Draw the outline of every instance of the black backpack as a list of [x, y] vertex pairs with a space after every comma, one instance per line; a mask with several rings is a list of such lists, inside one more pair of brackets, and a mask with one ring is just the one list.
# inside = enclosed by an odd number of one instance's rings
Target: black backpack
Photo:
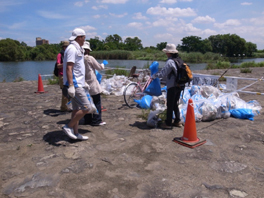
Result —
[[58, 76], [58, 70], [57, 65], [57, 61], [56, 61], [53, 73], [57, 78]]
[[[54, 74], [57, 78], [58, 76], [58, 71], [57, 64], [57, 60], [54, 67], [53, 75]], [[61, 63], [63, 63], [64, 51], [62, 51], [60, 52], [61, 56]]]
[[181, 58], [178, 57], [173, 59], [176, 65], [177, 69], [177, 73], [176, 80], [177, 84], [183, 86], [187, 83], [190, 84], [190, 83], [193, 79], [193, 76], [189, 66], [185, 63], [183, 61]]

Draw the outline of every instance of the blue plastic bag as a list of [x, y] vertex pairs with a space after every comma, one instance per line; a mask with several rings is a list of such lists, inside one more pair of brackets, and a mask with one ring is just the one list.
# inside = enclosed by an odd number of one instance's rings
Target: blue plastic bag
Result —
[[150, 66], [149, 68], [151, 72], [151, 76], [158, 72], [159, 63], [156, 61], [154, 61]]
[[146, 93], [153, 96], [158, 96], [162, 95], [160, 83], [160, 79], [158, 78], [155, 79], [154, 78], [146, 89], [145, 89], [144, 93]]
[[106, 65], [108, 64], [108, 61], [104, 60], [103, 59], [103, 64]]
[[161, 88], [162, 92], [163, 90], [167, 92], [167, 86], [163, 86], [165, 87]]
[[96, 70], [95, 70], [97, 81], [98, 79], [99, 84], [100, 84], [102, 79], [102, 75]]
[[231, 115], [232, 116], [236, 118], [243, 119], [248, 119], [252, 121], [254, 120], [254, 114], [252, 110], [253, 109], [246, 109], [242, 108], [244, 109], [240, 108], [242, 109], [233, 109], [229, 110], [229, 111]]
[[138, 100], [134, 99], [135, 102], [139, 104], [140, 107], [146, 109], [150, 109], [150, 105], [152, 100], [152, 96], [148, 95], [146, 95], [142, 97], [141, 100]]

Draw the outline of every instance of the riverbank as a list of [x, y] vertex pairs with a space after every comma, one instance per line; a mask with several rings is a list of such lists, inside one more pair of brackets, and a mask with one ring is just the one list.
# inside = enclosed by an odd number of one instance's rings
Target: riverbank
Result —
[[[59, 85], [47, 85], [47, 81], [43, 80], [45, 94], [36, 94], [38, 81], [31, 81], [0, 83], [0, 153], [2, 157], [0, 164], [0, 182], [2, 197], [43, 197], [114, 198], [179, 197], [183, 198], [192, 197], [212, 197], [216, 198], [231, 197], [262, 197], [264, 193], [263, 185], [264, 179], [263, 161], [264, 157], [263, 149], [264, 133], [264, 116], [263, 111], [251, 121], [232, 118], [196, 123], [198, 137], [206, 139], [207, 143], [199, 147], [192, 149], [177, 144], [172, 141], [174, 137], [181, 137], [184, 129], [176, 128], [170, 130], [152, 129], [147, 127], [146, 121], [141, 119], [142, 109], [130, 109], [124, 105], [123, 96], [102, 96], [102, 104], [107, 110], [103, 112], [103, 120], [108, 124], [98, 127], [80, 125], [80, 133], [90, 136], [88, 141], [77, 141], [71, 140], [62, 132], [61, 127], [69, 121], [70, 113], [59, 113], [61, 95]], [[253, 78], [261, 78], [264, 73], [264, 68], [252, 68], [252, 73], [240, 73], [240, 69], [230, 69], [226, 75]], [[257, 100], [263, 108], [264, 102], [262, 95], [239, 94], [244, 101]], [[264, 92], [263, 82], [259, 82], [248, 88], [252, 91]], [[225, 69], [219, 70], [197, 71], [197, 73], [213, 74], [217, 73], [221, 74]], [[240, 89], [251, 82], [241, 80], [238, 85]]]

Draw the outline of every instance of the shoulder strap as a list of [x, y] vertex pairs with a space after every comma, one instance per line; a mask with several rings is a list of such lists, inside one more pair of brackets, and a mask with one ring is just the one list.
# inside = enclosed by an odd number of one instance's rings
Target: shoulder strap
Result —
[[63, 63], [64, 53], [63, 51], [60, 52], [61, 56], [61, 63]]

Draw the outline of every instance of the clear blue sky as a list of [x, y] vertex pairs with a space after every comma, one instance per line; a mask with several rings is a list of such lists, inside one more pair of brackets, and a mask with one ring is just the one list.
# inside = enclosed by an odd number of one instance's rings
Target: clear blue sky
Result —
[[83, 28], [86, 32], [86, 39], [94, 38], [96, 36], [102, 40], [108, 35], [118, 34], [124, 40], [128, 37], [139, 37], [142, 41], [143, 47], [152, 46], [156, 46], [157, 43], [164, 42], [173, 43], [177, 45], [181, 43], [182, 38], [190, 35], [199, 36], [203, 39], [215, 34], [236, 34], [250, 42], [257, 44], [257, 49], [264, 49], [264, 0], [250, 0], [246, 1], [242, 0], [82, 0], [78, 1], [68, 0], [0, 0], [0, 39], [10, 38], [25, 43], [30, 46], [35, 46], [35, 40], [37, 36], [47, 40], [51, 43], [59, 43], [63, 40], [67, 40], [71, 35], [73, 29], [77, 27]]

